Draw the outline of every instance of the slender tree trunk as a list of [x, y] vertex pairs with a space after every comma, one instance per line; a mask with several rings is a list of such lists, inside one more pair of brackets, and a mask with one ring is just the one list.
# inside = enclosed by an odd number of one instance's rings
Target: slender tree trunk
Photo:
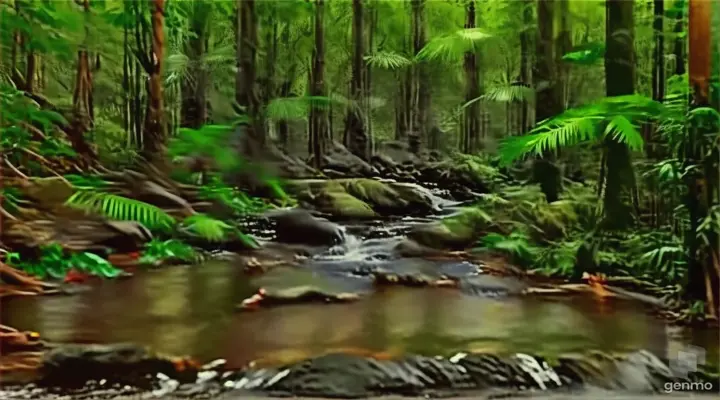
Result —
[[[280, 86], [280, 97], [286, 98], [289, 97], [296, 72], [296, 65], [293, 63], [283, 79], [282, 83]], [[289, 125], [288, 121], [283, 119], [283, 120], [278, 121], [277, 127], [278, 131], [278, 140], [280, 145], [286, 152], [290, 150], [289, 145]], [[284, 28], [281, 38], [282, 44], [284, 49], [290, 49], [290, 23], [288, 23]]]
[[185, 46], [185, 52], [189, 58], [189, 74], [192, 79], [184, 79], [181, 84], [181, 126], [198, 129], [207, 121], [207, 72], [203, 62], [203, 58], [206, 52], [207, 33], [210, 17], [207, 5], [197, 4], [191, 17], [190, 35]]
[[238, 21], [237, 54], [238, 71], [236, 77], [236, 101], [238, 105], [244, 108], [250, 120], [250, 124], [246, 128], [243, 145], [245, 153], [252, 156], [258, 155], [266, 149], [266, 136], [261, 111], [261, 102], [257, 85], [256, 63], [258, 44], [257, 14], [255, 8], [255, 0], [238, 0]]
[[[533, 43], [530, 25], [533, 23], [533, 0], [524, 0], [520, 3], [522, 7], [523, 29], [520, 35], [520, 44], [521, 48], [520, 63], [520, 76], [521, 84], [527, 87], [531, 87], [532, 83], [532, 45]], [[521, 117], [521, 131], [524, 132], [530, 127], [529, 118], [529, 104], [527, 100], [522, 100], [521, 105], [522, 110]]]
[[673, 53], [675, 57], [675, 69], [674, 73], [677, 75], [682, 75], [686, 73], [685, 62], [685, 54], [684, 47], [685, 37], [683, 36], [685, 12], [681, 11], [677, 14], [673, 32], [676, 36], [673, 43]]
[[[408, 142], [410, 151], [415, 153], [419, 152], [422, 145], [422, 140], [427, 140], [429, 131], [428, 126], [429, 118], [428, 118], [430, 95], [429, 88], [429, 84], [426, 65], [419, 63], [413, 66], [413, 85], [414, 93], [413, 98], [414, 102], [413, 104], [412, 127], [409, 133]], [[426, 44], [426, 31], [424, 18], [425, 0], [411, 0], [412, 14], [412, 42], [414, 54], [418, 54]]]
[[[479, 75], [477, 60], [477, 53], [474, 48], [473, 51], [466, 52], [464, 56], [464, 65], [466, 84], [466, 102], [473, 101], [471, 105], [465, 108], [465, 117], [463, 152], [468, 153], [472, 153], [476, 151], [475, 144], [479, 141], [480, 127], [480, 120], [478, 103], [480, 94]], [[471, 0], [466, 8], [466, 18], [465, 29], [472, 29], [476, 27], [476, 14], [475, 1]]]
[[[373, 132], [373, 126], [372, 121], [373, 111], [371, 103], [372, 87], [372, 66], [368, 63], [366, 63], [365, 68], [364, 93], [365, 107], [366, 128], [368, 139], [368, 150], [370, 157], [374, 152], [375, 146]], [[369, 21], [369, 28], [366, 29], [367, 35], [367, 53], [375, 53], [375, 35], [378, 19], [378, 12], [377, 7], [372, 7], [372, 4], [367, 14]]]
[[[605, 62], [606, 92], [607, 96], [616, 96], [634, 94], [635, 72], [634, 27], [634, 17], [633, 13], [634, 1], [622, 0], [606, 0], [606, 47]], [[621, 228], [630, 224], [634, 220], [633, 209], [628, 203], [635, 188], [635, 179], [629, 150], [626, 144], [620, 142], [609, 136], [604, 141], [604, 149], [606, 157], [606, 176], [604, 198], [605, 226], [610, 229]]]
[[163, 28], [164, 22], [165, 0], [152, 0], [151, 22], [152, 40], [151, 51], [149, 59], [150, 63], [148, 94], [148, 108], [145, 116], [143, 154], [146, 159], [154, 161], [162, 158], [167, 139], [166, 128], [164, 122], [162, 74], [163, 66], [165, 40]]
[[558, 77], [558, 84], [556, 88], [562, 109], [565, 110], [567, 106], [569, 94], [570, 72], [569, 65], [562, 60], [563, 56], [572, 50], [573, 45], [572, 40], [572, 32], [569, 21], [570, 12], [569, 11], [569, 0], [557, 0], [558, 8], [558, 20], [559, 24], [557, 40], [557, 49], [556, 53]]
[[36, 68], [36, 57], [35, 53], [33, 49], [29, 49], [27, 53], [26, 60], [25, 83], [25, 90], [29, 93], [34, 93], [35, 86]]
[[[557, 79], [554, 52], [555, 43], [553, 23], [555, 19], [554, 0], [537, 0], [537, 12], [538, 32], [536, 44], [536, 51], [533, 70], [533, 75], [537, 94], [535, 120], [539, 122], [558, 114], [562, 111], [562, 105], [558, 100]], [[560, 170], [554, 162], [555, 154], [547, 154], [536, 159], [533, 165], [533, 181], [539, 183], [548, 203], [558, 200], [562, 188]]]
[[353, 17], [352, 26], [352, 41], [353, 45], [352, 64], [352, 77], [350, 87], [350, 97], [358, 105], [349, 109], [346, 117], [345, 132], [346, 139], [344, 141], [352, 153], [365, 160], [369, 159], [368, 139], [366, 129], [364, 116], [362, 112], [366, 105], [365, 98], [365, 93], [366, 89], [364, 80], [366, 73], [364, 62], [365, 53], [364, 46], [365, 39], [363, 21], [364, 17], [362, 0], [352, 0]]
[[[87, 49], [84, 44], [77, 54], [77, 64], [75, 82], [75, 86], [73, 96], [73, 120], [70, 128], [68, 131], [69, 138], [75, 151], [87, 161], [94, 160], [96, 156], [93, 150], [87, 143], [84, 136], [88, 129], [93, 126], [94, 118], [93, 95], [93, 82], [89, 56]], [[83, 9], [86, 16], [89, 16], [90, 11], [89, 6], [89, 0], [83, 0]], [[89, 30], [86, 25], [85, 32], [86, 40], [89, 36]], [[86, 24], [90, 21], [86, 18]]]
[[[314, 97], [322, 97], [327, 96], [324, 76], [325, 70], [324, 5], [324, 0], [316, 0], [315, 8], [314, 27], [314, 47], [312, 55], [312, 65], [311, 74], [310, 95]], [[327, 109], [314, 103], [310, 110], [309, 127], [310, 134], [309, 152], [312, 156], [313, 164], [316, 168], [320, 168], [322, 165], [323, 158], [328, 146], [329, 133]]]

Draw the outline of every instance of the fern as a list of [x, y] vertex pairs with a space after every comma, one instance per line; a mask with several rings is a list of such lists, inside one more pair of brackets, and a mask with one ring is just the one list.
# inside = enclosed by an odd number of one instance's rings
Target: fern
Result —
[[217, 242], [225, 240], [228, 232], [232, 227], [226, 223], [203, 214], [196, 214], [184, 219], [182, 225], [192, 233], [207, 240]]
[[500, 144], [500, 156], [501, 164], [508, 165], [514, 161], [529, 154], [539, 155], [565, 147], [576, 145], [581, 143], [596, 142], [608, 137], [628, 145], [631, 150], [642, 150], [644, 142], [637, 128], [640, 123], [652, 120], [654, 116], [664, 116], [669, 115], [669, 111], [661, 104], [643, 96], [633, 95], [609, 97], [588, 105], [569, 110], [557, 116], [541, 122], [525, 136], [509, 137]]
[[397, 53], [380, 51], [364, 57], [367, 64], [372, 67], [377, 67], [389, 70], [395, 70], [405, 68], [412, 65], [412, 61], [403, 55]]
[[415, 57], [419, 60], [440, 60], [448, 62], [453, 62], [462, 58], [466, 52], [471, 52], [479, 49], [479, 43], [483, 42], [493, 37], [479, 28], [469, 28], [456, 31], [451, 34], [437, 37], [431, 40]]
[[112, 219], [134, 221], [141, 223], [150, 229], [166, 230], [172, 227], [175, 222], [171, 216], [161, 209], [150, 204], [136, 200], [112, 194], [88, 190], [80, 190], [72, 195], [66, 202], [66, 205], [78, 209], [100, 214]]

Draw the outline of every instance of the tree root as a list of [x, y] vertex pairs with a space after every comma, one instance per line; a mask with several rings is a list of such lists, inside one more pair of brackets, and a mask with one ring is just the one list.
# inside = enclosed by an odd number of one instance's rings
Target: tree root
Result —
[[46, 289], [50, 289], [55, 287], [54, 285], [42, 281], [12, 267], [4, 263], [0, 262], [0, 280], [4, 283], [10, 285], [19, 286], [34, 292], [42, 292]]

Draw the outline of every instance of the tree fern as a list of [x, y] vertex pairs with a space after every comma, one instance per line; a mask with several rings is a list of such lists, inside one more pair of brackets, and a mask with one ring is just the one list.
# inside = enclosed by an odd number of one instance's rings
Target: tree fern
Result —
[[71, 196], [66, 202], [68, 206], [86, 211], [100, 214], [112, 219], [134, 221], [141, 223], [151, 229], [168, 229], [174, 225], [174, 219], [162, 209], [147, 203], [117, 195], [89, 190], [80, 190]]
[[581, 143], [598, 142], [608, 136], [620, 142], [628, 145], [631, 150], [642, 150], [644, 142], [642, 137], [637, 128], [641, 123], [650, 121], [656, 116], [666, 116], [669, 111], [661, 104], [643, 96], [633, 95], [604, 98], [597, 102], [569, 110], [557, 116], [541, 122], [525, 136], [510, 137], [503, 141], [500, 147], [500, 158], [502, 163], [506, 165], [528, 154], [534, 154], [538, 155]]
[[401, 69], [412, 65], [412, 61], [408, 58], [401, 54], [393, 52], [381, 51], [365, 56], [364, 58], [367, 64], [372, 67], [378, 67], [383, 69], [392, 70]]

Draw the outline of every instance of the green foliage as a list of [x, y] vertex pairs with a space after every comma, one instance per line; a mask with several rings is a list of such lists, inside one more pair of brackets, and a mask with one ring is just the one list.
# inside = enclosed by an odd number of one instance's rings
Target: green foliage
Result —
[[53, 244], [40, 248], [39, 257], [35, 260], [25, 260], [17, 253], [9, 253], [5, 261], [10, 265], [42, 279], [48, 277], [59, 279], [64, 278], [71, 269], [97, 276], [108, 278], [114, 278], [120, 275], [122, 271], [116, 268], [103, 258], [93, 253], [86, 252], [67, 254], [59, 244]]
[[246, 215], [253, 212], [257, 212], [267, 208], [267, 204], [262, 199], [249, 196], [245, 193], [237, 189], [224, 184], [216, 177], [212, 177], [210, 183], [200, 187], [199, 196], [202, 200], [216, 201], [232, 209], [234, 213], [239, 216]]
[[174, 224], [174, 220], [171, 216], [161, 209], [147, 203], [117, 195], [91, 190], [80, 190], [72, 195], [66, 202], [66, 205], [79, 209], [100, 214], [116, 220], [124, 220], [140, 222], [150, 229], [167, 230], [171, 228]]
[[235, 129], [242, 129], [227, 125], [203, 125], [200, 129], [181, 128], [177, 137], [171, 139], [168, 149], [168, 153], [171, 158], [184, 157], [198, 157], [205, 158], [212, 161], [216, 167], [223, 171], [229, 171], [240, 167], [242, 163], [238, 157], [237, 152], [231, 145], [231, 139], [234, 133]]
[[209, 240], [218, 242], [226, 239], [229, 231], [233, 229], [231, 225], [203, 214], [195, 214], [184, 219], [181, 226], [186, 229], [191, 233]]
[[162, 240], [154, 239], [144, 245], [145, 247], [139, 262], [143, 264], [149, 264], [153, 265], [168, 261], [193, 263], [201, 261], [202, 257], [189, 245], [180, 241], [172, 239], [168, 240]]
[[470, 28], [458, 30], [450, 34], [438, 36], [430, 40], [426, 46], [415, 56], [419, 60], [439, 60], [447, 62], [455, 62], [461, 59], [468, 52], [473, 52], [479, 50], [479, 44], [493, 37], [492, 35], [479, 28]]
[[581, 65], [592, 65], [600, 63], [603, 61], [605, 53], [605, 42], [592, 42], [578, 46], [577, 46], [570, 52], [563, 55], [562, 60], [566, 62]]
[[650, 122], [660, 117], [666, 116], [671, 113], [661, 104], [643, 96], [635, 95], [608, 97], [587, 105], [569, 110], [557, 116], [541, 122], [525, 136], [516, 136], [507, 138], [501, 145], [500, 154], [502, 163], [507, 165], [524, 156], [530, 154], [540, 155], [549, 152], [554, 152], [558, 149], [583, 143], [597, 143], [606, 137], [610, 137], [619, 142], [624, 143], [632, 150], [642, 150], [644, 143], [642, 136], [638, 130], [640, 124]]
[[396, 70], [408, 67], [412, 65], [412, 61], [408, 58], [401, 54], [392, 52], [382, 51], [365, 56], [365, 60], [368, 65], [388, 70]]

